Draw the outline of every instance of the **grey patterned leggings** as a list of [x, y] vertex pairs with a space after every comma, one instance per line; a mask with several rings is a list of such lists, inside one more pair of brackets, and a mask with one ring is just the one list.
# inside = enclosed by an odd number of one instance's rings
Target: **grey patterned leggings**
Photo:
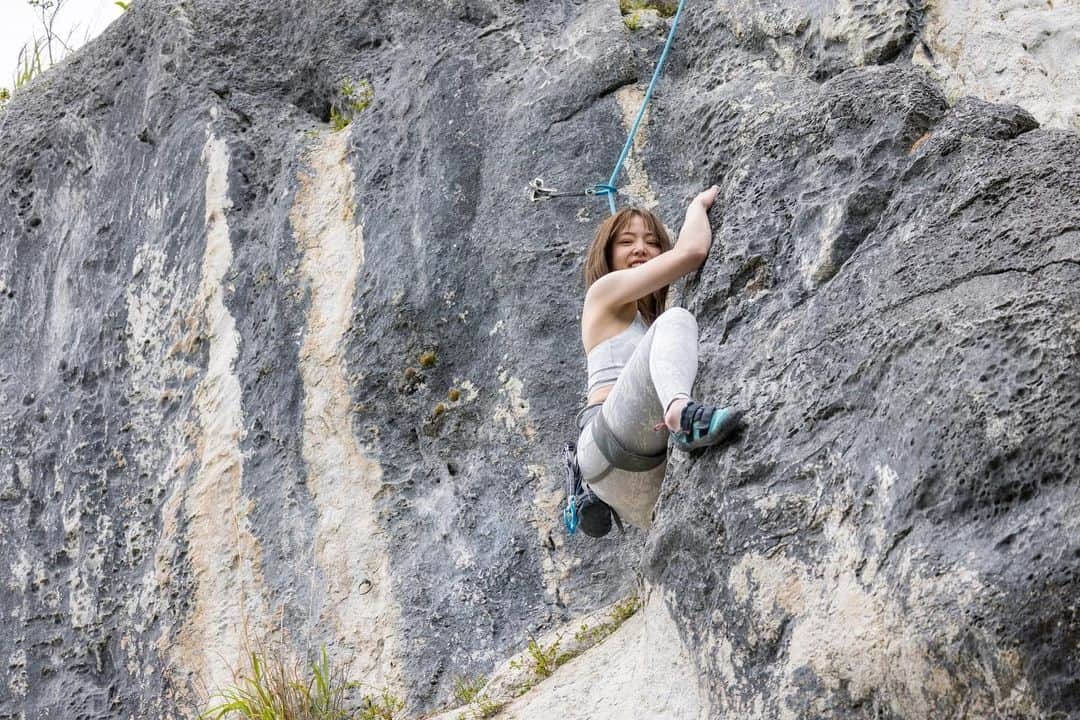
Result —
[[[646, 529], [651, 525], [653, 509], [666, 468], [667, 431], [653, 431], [672, 401], [681, 397], [689, 397], [697, 371], [698, 357], [698, 326], [692, 314], [683, 308], [671, 308], [659, 316], [639, 343], [603, 404], [586, 407], [578, 416], [578, 425], [581, 430], [577, 445], [577, 457], [584, 479], [598, 496], [615, 509], [623, 520]], [[634, 470], [623, 469], [615, 464], [636, 466]], [[620, 460], [621, 456], [630, 456], [631, 463]], [[623, 453], [613, 452], [612, 444]]]

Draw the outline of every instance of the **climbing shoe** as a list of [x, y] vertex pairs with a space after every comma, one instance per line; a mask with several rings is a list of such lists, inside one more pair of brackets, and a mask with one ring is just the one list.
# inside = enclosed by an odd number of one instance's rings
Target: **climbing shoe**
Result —
[[680, 419], [680, 430], [670, 432], [677, 447], [687, 451], [716, 444], [729, 437], [738, 426], [742, 413], [734, 408], [717, 408], [699, 404], [690, 400], [682, 411]]

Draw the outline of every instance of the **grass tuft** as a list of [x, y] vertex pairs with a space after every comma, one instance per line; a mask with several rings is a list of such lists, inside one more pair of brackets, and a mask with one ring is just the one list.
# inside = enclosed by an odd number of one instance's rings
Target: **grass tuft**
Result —
[[45, 68], [43, 57], [44, 48], [42, 42], [36, 38], [32, 41], [24, 45], [18, 54], [16, 72], [14, 79], [14, 89], [18, 89], [28, 83], [43, 72]]
[[641, 608], [641, 600], [635, 595], [630, 595], [613, 606], [610, 613], [611, 620], [591, 627], [584, 625], [574, 634], [575, 641], [582, 643], [588, 641], [593, 644], [598, 643], [610, 636], [618, 627]]
[[218, 702], [199, 716], [199, 720], [403, 720], [404, 701], [384, 688], [363, 696], [358, 711], [349, 709], [349, 697], [360, 684], [348, 680], [348, 666], [332, 665], [325, 648], [321, 649], [318, 658], [307, 667], [286, 660], [282, 647], [249, 652], [246, 667], [234, 671], [232, 685], [215, 693], [210, 700]]
[[293, 720], [347, 720], [351, 717], [346, 708], [347, 693], [356, 685], [347, 680], [347, 668], [331, 666], [326, 650], [322, 647], [318, 659], [305, 669], [298, 663], [289, 663], [280, 648], [276, 652], [267, 650], [249, 652], [247, 667], [233, 671], [233, 686], [216, 692], [214, 696], [220, 702], [199, 716], [200, 720], [278, 720], [286, 718]]

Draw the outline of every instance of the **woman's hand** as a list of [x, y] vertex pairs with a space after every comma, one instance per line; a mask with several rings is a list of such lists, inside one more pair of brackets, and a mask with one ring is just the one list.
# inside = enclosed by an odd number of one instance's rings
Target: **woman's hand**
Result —
[[692, 202], [692, 204], [699, 204], [706, 210], [710, 209], [714, 203], [719, 193], [720, 189], [718, 185], [714, 185], [703, 191], [696, 196]]
[[687, 209], [684, 223], [679, 235], [675, 249], [687, 254], [697, 259], [694, 269], [700, 266], [705, 260], [710, 248], [712, 239], [712, 232], [708, 217], [708, 212], [718, 196], [720, 189], [718, 185], [714, 185], [701, 192], [692, 200]]

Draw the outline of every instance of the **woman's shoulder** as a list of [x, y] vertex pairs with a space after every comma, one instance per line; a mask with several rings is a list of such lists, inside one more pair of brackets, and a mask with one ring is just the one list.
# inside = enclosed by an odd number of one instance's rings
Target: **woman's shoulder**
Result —
[[582, 313], [582, 343], [588, 353], [602, 342], [627, 330], [632, 326], [640, 323], [642, 327], [647, 327], [645, 319], [637, 309], [636, 303], [615, 309], [595, 308], [590, 312], [587, 304]]

